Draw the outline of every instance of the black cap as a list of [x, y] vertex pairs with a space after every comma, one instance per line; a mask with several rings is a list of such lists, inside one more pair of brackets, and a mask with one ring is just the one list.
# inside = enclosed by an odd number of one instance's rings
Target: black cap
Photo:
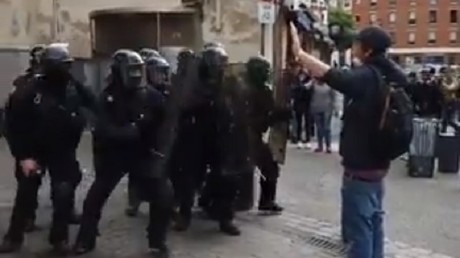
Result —
[[363, 29], [355, 36], [355, 40], [361, 43], [365, 47], [373, 50], [374, 54], [385, 53], [392, 44], [392, 40], [390, 36], [386, 31], [379, 27], [375, 26], [371, 26]]

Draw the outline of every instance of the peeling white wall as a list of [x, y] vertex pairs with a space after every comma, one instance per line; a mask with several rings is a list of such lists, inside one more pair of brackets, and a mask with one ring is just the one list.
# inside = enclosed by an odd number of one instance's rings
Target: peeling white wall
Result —
[[[245, 61], [249, 56], [258, 54], [260, 47], [260, 25], [257, 19], [257, 0], [220, 0], [222, 12], [218, 13], [217, 0], [205, 0], [204, 10], [203, 33], [204, 41], [219, 41], [225, 45], [232, 61]], [[0, 47], [9, 46], [27, 46], [37, 43], [47, 43], [52, 40], [53, 12], [53, 0], [0, 0]], [[161, 8], [167, 8], [181, 5], [179, 0], [59, 0], [58, 13], [58, 33], [57, 38], [62, 41], [69, 42], [72, 54], [78, 57], [90, 57], [90, 32], [88, 15], [90, 11], [97, 9], [133, 6], [151, 6]]]
[[203, 36], [205, 42], [212, 41], [218, 41], [225, 45], [226, 49], [229, 54], [231, 62], [247, 61], [250, 56], [260, 53], [261, 37], [261, 27], [258, 22], [257, 11], [257, 1], [251, 0], [220, 0], [221, 6], [219, 15], [218, 0], [210, 0], [205, 1], [204, 12], [205, 18], [203, 24]]

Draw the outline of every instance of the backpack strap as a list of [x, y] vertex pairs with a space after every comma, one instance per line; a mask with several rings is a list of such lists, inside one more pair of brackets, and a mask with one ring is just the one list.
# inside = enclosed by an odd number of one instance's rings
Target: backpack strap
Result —
[[391, 97], [392, 89], [386, 82], [384, 77], [378, 68], [373, 65], [367, 65], [369, 68], [374, 74], [379, 83], [380, 92], [381, 92], [384, 97], [383, 108], [380, 116], [380, 120], [378, 130], [382, 130], [385, 124], [387, 118], [387, 114], [390, 108]]

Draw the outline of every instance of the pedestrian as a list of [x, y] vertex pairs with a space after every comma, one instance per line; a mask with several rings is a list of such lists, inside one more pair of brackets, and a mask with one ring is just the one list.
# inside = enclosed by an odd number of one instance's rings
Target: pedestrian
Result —
[[362, 65], [358, 66], [351, 70], [346, 71], [334, 69], [301, 49], [298, 32], [295, 26], [291, 23], [292, 52], [298, 60], [312, 75], [349, 98], [347, 105], [344, 111], [343, 126], [340, 142], [340, 152], [344, 169], [342, 191], [342, 237], [350, 246], [348, 253], [348, 258], [384, 258], [383, 208], [384, 186], [384, 179], [390, 167], [390, 161], [407, 151], [412, 137], [412, 127], [411, 104], [407, 96], [401, 88], [407, 85], [407, 80], [402, 70], [393, 62], [387, 58], [386, 53], [391, 44], [391, 37], [381, 28], [372, 26], [365, 28], [358, 33], [352, 46], [353, 56], [360, 59]]
[[310, 148], [310, 143], [312, 136], [312, 132], [311, 127], [313, 126], [311, 117], [310, 106], [312, 93], [312, 89], [309, 83], [311, 78], [308, 74], [301, 70], [297, 64], [293, 70], [294, 74], [294, 78], [293, 82], [291, 95], [293, 104], [294, 117], [295, 121], [295, 131], [296, 133], [295, 142], [298, 148]]
[[276, 201], [277, 184], [280, 173], [279, 166], [273, 157], [273, 153], [267, 143], [263, 140], [263, 135], [269, 128], [277, 123], [288, 121], [290, 117], [290, 110], [275, 107], [275, 102], [273, 93], [268, 84], [269, 76], [271, 68], [269, 63], [264, 57], [251, 57], [246, 64], [247, 76], [247, 83], [249, 87], [248, 108], [250, 143], [250, 148], [251, 158], [261, 173], [260, 186], [259, 211], [273, 213], [279, 213], [284, 210]]
[[[326, 151], [327, 153], [331, 153], [331, 128], [332, 116], [336, 114], [335, 103], [335, 92], [328, 85], [321, 81], [316, 79], [312, 79], [311, 83], [312, 91], [312, 98], [310, 106], [311, 112], [317, 132], [316, 136], [317, 138], [318, 145], [314, 152], [321, 152]], [[325, 143], [325, 149], [323, 148]]]
[[93, 251], [96, 245], [97, 230], [103, 207], [112, 192], [124, 175], [129, 172], [134, 184], [139, 190], [139, 198], [149, 202], [149, 224], [147, 228], [148, 243], [151, 253], [154, 257], [169, 257], [169, 249], [166, 242], [173, 200], [172, 188], [168, 176], [164, 171], [157, 169], [157, 165], [163, 156], [156, 151], [158, 147], [157, 142], [160, 136], [157, 134], [164, 118], [165, 110], [165, 100], [162, 94], [153, 88], [143, 84], [145, 69], [143, 60], [138, 53], [130, 50], [119, 50], [113, 54], [111, 67], [112, 81], [101, 94], [98, 101], [98, 112], [95, 126], [93, 130], [93, 156], [96, 177], [84, 201], [81, 225], [74, 248], [75, 254], [80, 255]]
[[15, 174], [18, 184], [15, 202], [8, 231], [0, 248], [0, 253], [8, 253], [18, 251], [23, 243], [25, 230], [34, 213], [37, 206], [37, 192], [41, 182], [41, 178], [47, 169], [51, 179], [51, 195], [53, 206], [52, 224], [48, 240], [57, 254], [66, 254], [68, 250], [68, 233], [74, 205], [75, 190], [82, 177], [76, 153], [86, 122], [80, 108], [85, 108], [95, 111], [95, 98], [92, 93], [72, 78], [70, 71], [72, 59], [66, 47], [58, 45], [50, 45], [45, 48], [41, 58], [42, 74], [33, 78], [30, 82], [20, 87], [16, 87], [16, 92], [12, 94], [6, 107], [6, 125], [10, 149], [17, 162]]

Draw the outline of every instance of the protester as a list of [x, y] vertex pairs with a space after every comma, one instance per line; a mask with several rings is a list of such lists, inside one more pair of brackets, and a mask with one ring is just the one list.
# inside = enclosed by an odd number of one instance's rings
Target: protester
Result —
[[[395, 158], [394, 147], [398, 147], [398, 155], [402, 154], [398, 145], [386, 146], [388, 140], [394, 140], [394, 135], [399, 130], [394, 130], [388, 133], [385, 121], [382, 117], [387, 118], [388, 100], [393, 91], [388, 90], [388, 95], [383, 95], [383, 84], [404, 86], [407, 82], [404, 74], [396, 65], [386, 57], [386, 52], [391, 44], [391, 37], [384, 31], [377, 27], [367, 27], [358, 33], [352, 48], [353, 56], [359, 59], [362, 65], [347, 71], [335, 69], [302, 50], [297, 30], [295, 26], [291, 24], [292, 50], [294, 55], [302, 65], [312, 76], [325, 82], [332, 88], [344, 94], [349, 100], [344, 111], [343, 126], [340, 142], [340, 153], [343, 159], [342, 163], [344, 167], [342, 194], [342, 232], [344, 241], [350, 245], [348, 253], [349, 258], [384, 258], [383, 207], [384, 187], [383, 180], [389, 169], [391, 160]], [[405, 138], [403, 149], [409, 147]]]

